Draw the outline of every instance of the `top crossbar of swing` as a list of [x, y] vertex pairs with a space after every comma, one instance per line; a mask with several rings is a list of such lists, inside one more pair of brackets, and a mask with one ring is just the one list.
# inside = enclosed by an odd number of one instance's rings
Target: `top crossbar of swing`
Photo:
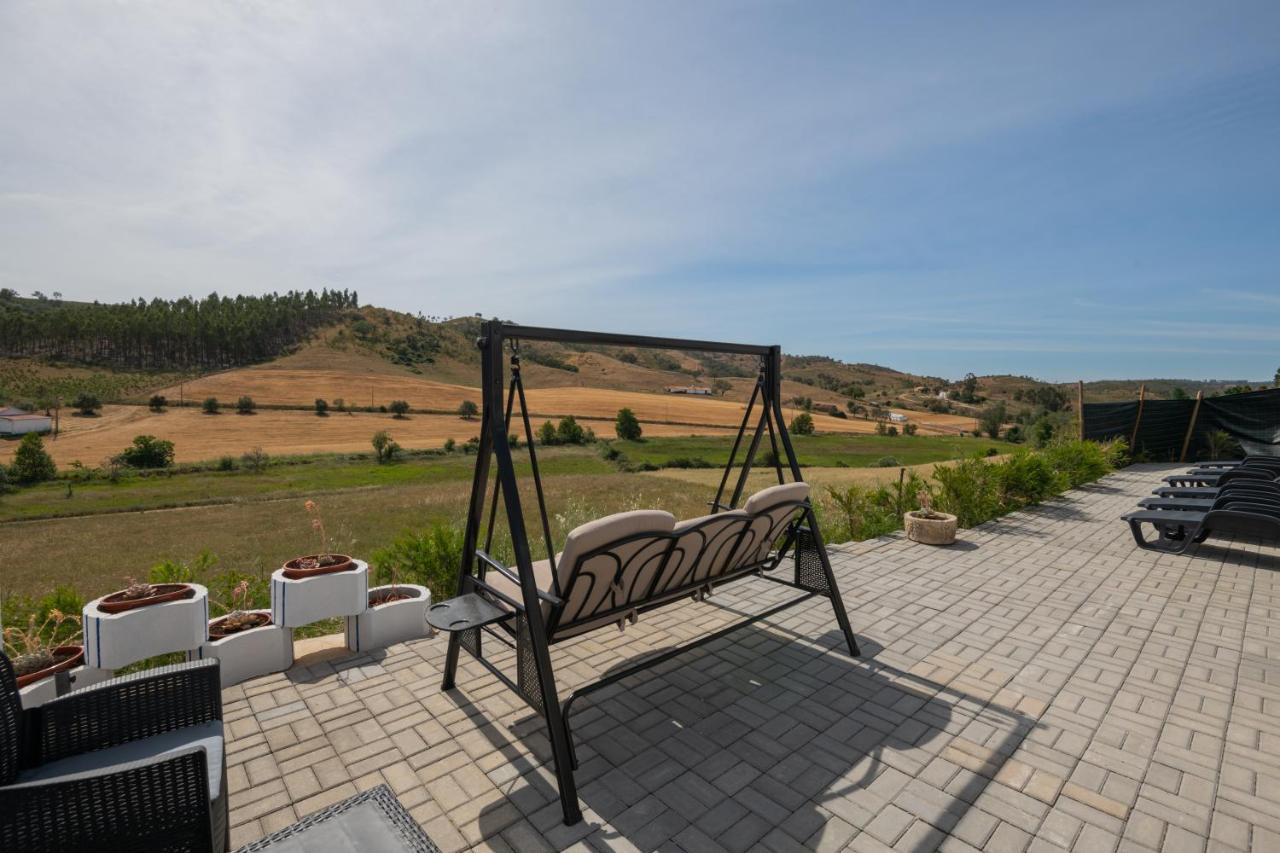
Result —
[[763, 356], [769, 355], [772, 346], [622, 334], [603, 332], [528, 326], [510, 323], [501, 323], [499, 328], [503, 337], [508, 339], [515, 338], [527, 341], [555, 342], [573, 344], [685, 350], [690, 351]]

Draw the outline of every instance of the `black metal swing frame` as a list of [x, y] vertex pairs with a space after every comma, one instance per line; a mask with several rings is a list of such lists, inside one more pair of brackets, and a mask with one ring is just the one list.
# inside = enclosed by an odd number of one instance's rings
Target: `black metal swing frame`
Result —
[[[829, 599], [851, 656], [860, 655], [811, 504], [807, 499], [773, 506], [788, 509], [783, 523], [767, 528], [763, 535], [748, 522], [721, 514], [738, 506], [761, 441], [768, 435], [778, 484], [803, 480], [780, 405], [781, 349], [777, 347], [543, 328], [492, 321], [484, 323], [477, 343], [482, 359], [482, 420], [456, 597], [431, 608], [427, 617], [434, 627], [450, 632], [442, 688], [454, 689], [460, 653], [464, 649], [546, 719], [565, 824], [576, 824], [582, 819], [574, 777], [577, 762], [568, 716], [576, 699], [817, 596]], [[681, 533], [699, 532], [703, 543], [685, 577], [664, 576], [664, 571], [682, 547], [677, 535], [643, 534], [650, 542], [627, 560], [659, 561], [650, 587], [640, 594], [630, 589], [631, 604], [610, 610], [594, 610], [581, 622], [566, 614], [533, 433], [520, 372], [519, 341], [538, 341], [751, 355], [760, 359], [761, 367], [716, 493], [710, 518]], [[715, 585], [753, 576], [794, 588], [803, 593], [707, 635], [677, 646], [576, 689], [561, 703], [554, 678], [549, 648], [569, 629], [588, 630], [595, 626], [624, 620], [690, 595], [701, 600], [712, 586], [695, 572], [714, 546], [716, 559], [739, 560], [713, 580]], [[509, 436], [515, 402], [519, 403], [553, 589], [538, 588]], [[501, 496], [516, 563], [515, 572], [489, 555]], [[481, 638], [485, 633], [517, 652], [515, 680], [482, 655]], [[496, 572], [519, 587], [519, 600], [486, 580], [486, 572]], [[752, 432], [738, 476], [727, 502], [724, 495], [749, 428]], [[770, 575], [791, 552], [796, 568], [791, 579]], [[580, 556], [563, 588], [572, 589], [580, 568], [599, 552], [587, 552]], [[504, 382], [504, 353], [510, 343], [512, 382]], [[494, 491], [489, 497], [490, 464], [496, 461]], [[487, 530], [484, 523], [486, 496], [490, 499]], [[608, 550], [627, 542], [623, 539], [608, 544]], [[618, 579], [627, 567], [618, 565]]]

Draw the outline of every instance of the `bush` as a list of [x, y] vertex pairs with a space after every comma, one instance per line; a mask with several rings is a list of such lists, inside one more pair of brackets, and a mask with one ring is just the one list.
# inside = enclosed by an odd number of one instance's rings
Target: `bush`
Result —
[[165, 468], [171, 466], [174, 460], [174, 442], [160, 439], [150, 435], [139, 435], [134, 438], [131, 446], [122, 451], [120, 458], [122, 462], [130, 467], [142, 469], [150, 469]]
[[2, 464], [0, 464], [0, 494], [3, 494], [10, 489], [11, 478], [8, 469]]
[[807, 412], [802, 412], [793, 419], [789, 427], [791, 432], [796, 435], [813, 435], [815, 431], [814, 422], [811, 414]]
[[463, 551], [464, 531], [452, 524], [436, 523], [419, 532], [405, 531], [390, 544], [373, 552], [371, 559], [377, 583], [389, 583], [393, 570], [399, 581], [425, 586], [431, 591], [433, 600], [442, 601], [454, 595]]
[[16, 483], [26, 485], [53, 479], [57, 472], [56, 465], [46, 450], [41, 436], [36, 433], [26, 433], [20, 441], [8, 471], [8, 476]]
[[223, 471], [234, 471], [237, 467], [235, 458], [229, 455], [220, 456], [218, 463], [218, 470]]
[[[389, 408], [396, 419], [404, 419], [407, 414], [412, 410], [406, 400], [394, 400], [390, 403]], [[381, 412], [386, 412], [388, 407], [384, 407]]]
[[386, 463], [392, 461], [401, 449], [399, 445], [391, 439], [390, 433], [381, 429], [372, 436], [371, 443], [375, 451], [376, 459], [379, 464]]
[[892, 425], [888, 425], [884, 434], [890, 437], [894, 437], [898, 436], [899, 432], [896, 426]]
[[456, 441], [452, 438], [447, 438], [443, 444], [443, 448], [446, 453], [453, 453], [456, 447]]
[[902, 434], [909, 436], [913, 436], [917, 434], [918, 428], [918, 424], [909, 422], [903, 426]]
[[269, 462], [269, 455], [260, 447], [256, 447], [241, 457], [241, 463], [244, 468], [256, 472], [260, 472], [268, 466]]
[[216, 397], [207, 397], [202, 404], [202, 412], [205, 414], [217, 414], [219, 411], [220, 405]]
[[900, 463], [894, 456], [883, 456], [876, 461], [874, 467], [886, 468], [891, 467], [901, 467]]
[[633, 411], [629, 408], [622, 408], [617, 413], [615, 421], [615, 431], [618, 438], [623, 440], [634, 441], [640, 440], [642, 435], [642, 428]]
[[316, 416], [327, 416], [329, 406], [327, 401], [325, 399], [317, 398], [314, 402], [314, 408]]
[[149, 400], [149, 408], [155, 412], [160, 412], [164, 410], [167, 405], [167, 398], [163, 395], [156, 394], [158, 395], [152, 395]]
[[463, 445], [463, 453], [469, 455], [478, 452], [480, 444], [479, 436], [471, 436]]
[[1007, 414], [1005, 404], [1001, 402], [984, 409], [979, 421], [980, 431], [993, 439], [999, 438]]
[[81, 392], [75, 399], [73, 405], [81, 415], [88, 416], [93, 416], [97, 410], [101, 408], [101, 403], [98, 397], [92, 394], [85, 392]]
[[547, 446], [555, 445], [559, 443], [555, 426], [551, 422], [547, 421], [542, 424], [538, 431], [537, 435], [538, 443]]
[[459, 406], [457, 411], [459, 416], [464, 419], [469, 420], [473, 419], [479, 414], [479, 407], [474, 401], [468, 400], [464, 400]]
[[236, 406], [238, 414], [245, 415], [253, 414], [255, 410], [255, 404], [253, 400], [250, 396], [245, 395], [240, 397], [237, 402]]
[[582, 445], [594, 440], [594, 433], [578, 424], [575, 418], [570, 415], [561, 419], [557, 427], [557, 437], [560, 444], [575, 445]]
[[663, 468], [682, 469], [708, 469], [713, 467], [710, 462], [700, 457], [676, 457], [665, 462]]

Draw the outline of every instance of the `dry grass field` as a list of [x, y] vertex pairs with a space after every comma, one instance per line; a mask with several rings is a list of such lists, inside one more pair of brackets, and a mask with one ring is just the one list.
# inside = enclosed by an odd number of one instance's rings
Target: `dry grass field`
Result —
[[[63, 416], [61, 433], [57, 438], [47, 437], [44, 445], [61, 468], [77, 460], [92, 467], [127, 447], [135, 435], [148, 434], [174, 442], [177, 462], [194, 462], [240, 455], [258, 446], [270, 455], [284, 455], [333, 452], [371, 452], [370, 439], [377, 430], [387, 430], [398, 444], [408, 449], [439, 448], [449, 437], [460, 443], [478, 434], [479, 420], [465, 420], [453, 415], [413, 415], [401, 420], [385, 414], [359, 413], [335, 413], [322, 418], [306, 410], [263, 410], [251, 415], [239, 415], [231, 411], [209, 416], [193, 408], [172, 409], [157, 414], [142, 406], [105, 406], [100, 417], [88, 418]], [[726, 434], [729, 429], [710, 426], [697, 427], [644, 423], [645, 433], [653, 437]], [[613, 418], [579, 420], [603, 436], [613, 437]], [[17, 447], [17, 441], [0, 442], [0, 463], [12, 457]]]
[[[316, 548], [301, 496], [222, 505], [133, 512], [0, 524], [0, 551], [5, 554], [7, 568], [0, 578], [0, 593], [43, 595], [59, 584], [72, 584], [86, 596], [97, 596], [120, 586], [125, 575], [143, 577], [150, 566], [163, 559], [190, 559], [206, 548], [219, 558], [219, 567], [268, 574], [288, 559]], [[366, 557], [406, 529], [418, 529], [435, 520], [462, 521], [471, 484], [459, 481], [362, 489], [315, 495], [334, 549]], [[702, 514], [715, 486], [695, 487], [677, 480], [612, 473], [596, 475], [563, 475], [544, 481], [558, 536], [595, 515], [641, 507], [660, 507], [684, 517]], [[529, 481], [521, 483], [527, 501], [534, 490]]]
[[[875, 486], [887, 484], [898, 481], [900, 467], [877, 468], [807, 467], [802, 469], [804, 481], [809, 483], [818, 494], [823, 493], [828, 486], [837, 488], [846, 487], [850, 485]], [[646, 472], [639, 476], [676, 480], [695, 487], [716, 488], [723, 471], [712, 469], [692, 469], [686, 470], [667, 469], [657, 472]], [[764, 488], [776, 484], [776, 476], [772, 470], [757, 467], [748, 477], [748, 492]], [[906, 466], [907, 470], [927, 478], [937, 466], [952, 464], [947, 462]]]

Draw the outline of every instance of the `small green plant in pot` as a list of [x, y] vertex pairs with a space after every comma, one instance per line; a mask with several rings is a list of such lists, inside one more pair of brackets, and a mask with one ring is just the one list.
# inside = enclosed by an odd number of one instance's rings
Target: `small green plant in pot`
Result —
[[233, 634], [270, 624], [271, 614], [249, 610], [249, 580], [245, 579], [240, 581], [232, 591], [231, 606], [221, 605], [227, 611], [226, 615], [210, 621], [208, 635], [210, 640], [217, 640]]
[[932, 508], [932, 495], [926, 490], [921, 490], [918, 495], [919, 509], [909, 511], [904, 514], [904, 528], [909, 539], [923, 544], [940, 545], [951, 545], [955, 540], [957, 525], [957, 517], [951, 514], [939, 512]]

